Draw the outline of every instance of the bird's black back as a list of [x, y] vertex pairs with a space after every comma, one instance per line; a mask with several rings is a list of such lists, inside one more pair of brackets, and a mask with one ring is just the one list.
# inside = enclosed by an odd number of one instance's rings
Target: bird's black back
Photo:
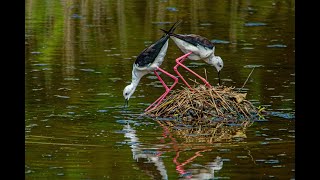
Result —
[[191, 35], [184, 35], [171, 33], [169, 34], [177, 38], [187, 42], [195, 46], [200, 45], [204, 47], [206, 47], [210, 49], [212, 49], [214, 46], [214, 44], [206, 38], [199, 35], [189, 34]]
[[164, 35], [163, 37], [159, 39], [159, 40], [142, 51], [137, 58], [134, 63], [139, 67], [144, 67], [148, 66], [153, 63], [156, 58], [160, 52], [165, 43], [168, 41], [169, 37], [169, 35]]
[[156, 42], [151, 45], [147, 48], [142, 51], [137, 58], [135, 62], [134, 62], [136, 66], [141, 67], [146, 67], [153, 63], [160, 52], [162, 48], [168, 40], [170, 36], [169, 33], [173, 33], [176, 28], [181, 22], [180, 20], [173, 24], [169, 31], [167, 31], [165, 35], [164, 35]]

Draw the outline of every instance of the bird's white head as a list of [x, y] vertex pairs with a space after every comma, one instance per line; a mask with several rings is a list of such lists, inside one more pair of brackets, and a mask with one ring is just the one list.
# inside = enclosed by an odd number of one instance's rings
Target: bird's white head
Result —
[[126, 86], [123, 91], [123, 95], [125, 99], [125, 105], [128, 105], [128, 102], [133, 93], [134, 93], [136, 86], [132, 85], [134, 84], [130, 84]]
[[213, 65], [216, 69], [218, 72], [219, 84], [221, 84], [220, 79], [220, 72], [223, 67], [224, 66], [223, 61], [220, 56], [216, 56], [212, 55], [209, 59], [209, 64]]
[[223, 61], [220, 56], [211, 56], [210, 60], [210, 64], [211, 64], [215, 67], [218, 72], [220, 72], [223, 67], [224, 63], [223, 65]]

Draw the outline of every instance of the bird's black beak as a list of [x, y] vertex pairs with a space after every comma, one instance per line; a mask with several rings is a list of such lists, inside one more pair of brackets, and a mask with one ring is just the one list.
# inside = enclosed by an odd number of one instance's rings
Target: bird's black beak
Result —
[[125, 108], [128, 107], [128, 101], [130, 100], [126, 99], [125, 100], [125, 105], [124, 106]]
[[220, 71], [218, 71], [218, 73], [219, 85], [221, 85], [220, 76]]

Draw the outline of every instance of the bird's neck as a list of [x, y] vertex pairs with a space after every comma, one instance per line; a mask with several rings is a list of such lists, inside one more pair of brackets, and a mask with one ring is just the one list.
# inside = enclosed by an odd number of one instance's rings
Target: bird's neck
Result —
[[204, 59], [205, 62], [211, 65], [213, 65], [213, 58], [216, 56], [212, 53], [210, 56]]
[[134, 88], [136, 88], [138, 86], [139, 82], [140, 81], [142, 76], [139, 72], [140, 71], [135, 71], [137, 70], [133, 69], [132, 74], [132, 82], [131, 83]]
[[210, 61], [209, 57], [204, 59], [203, 59], [207, 64], [211, 64]]

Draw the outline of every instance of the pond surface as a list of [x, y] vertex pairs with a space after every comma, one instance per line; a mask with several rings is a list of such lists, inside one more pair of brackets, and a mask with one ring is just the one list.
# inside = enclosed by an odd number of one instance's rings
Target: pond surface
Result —
[[[25, 4], [25, 118], [25, 179], [211, 179], [295, 179], [295, 14], [295, 0], [267, 0], [191, 1], [163, 0], [155, 1], [139, 0], [135, 1], [113, 0], [82, 1], [70, 0], [52, 1], [27, 0]], [[224, 67], [221, 72], [222, 84], [239, 88], [243, 85], [252, 69], [254, 70], [243, 89], [247, 92], [247, 98], [256, 106], [265, 107], [268, 113], [264, 119], [257, 121], [245, 131], [242, 137], [220, 142], [210, 142], [204, 139], [187, 139], [161, 125], [154, 119], [142, 115], [145, 108], [162, 94], [164, 90], [154, 74], [147, 75], [142, 80], [131, 98], [127, 109], [123, 109], [124, 101], [122, 91], [131, 81], [132, 64], [139, 53], [162, 36], [161, 28], [167, 29], [179, 19], [184, 20], [175, 32], [183, 34], [199, 34], [216, 43], [215, 54], [224, 59]], [[206, 69], [208, 81], [215, 86], [218, 82], [216, 70], [201, 61], [188, 61], [184, 63], [202, 76]], [[169, 46], [166, 58], [161, 67], [173, 74], [174, 60], [183, 54], [173, 42], [169, 40]], [[186, 79], [195, 79], [190, 73], [180, 70]], [[180, 89], [184, 86], [180, 80], [175, 89]], [[163, 76], [164, 80], [170, 84], [171, 79]]]

